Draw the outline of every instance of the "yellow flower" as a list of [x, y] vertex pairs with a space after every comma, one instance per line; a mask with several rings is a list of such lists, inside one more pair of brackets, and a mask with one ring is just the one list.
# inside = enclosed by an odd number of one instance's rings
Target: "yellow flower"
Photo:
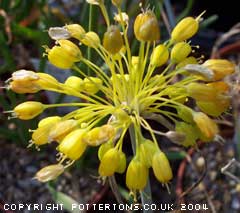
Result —
[[86, 149], [87, 148], [87, 144], [83, 141], [83, 138], [85, 131], [84, 129], [77, 129], [73, 131], [66, 136], [64, 138], [61, 142], [57, 149], [67, 157], [72, 160], [76, 160], [80, 158]]
[[92, 48], [98, 48], [98, 47], [100, 44], [101, 43], [100, 40], [99, 36], [94, 32], [92, 31], [88, 32], [83, 36], [83, 38], [81, 40], [81, 41], [83, 44]]
[[162, 65], [166, 63], [169, 57], [169, 54], [168, 49], [165, 45], [159, 44], [161, 45], [156, 46], [153, 51], [152, 56], [151, 54], [150, 64], [156, 67], [162, 66]]
[[189, 44], [185, 42], [180, 42], [176, 44], [175, 44], [172, 49], [171, 52], [171, 60], [172, 60], [177, 63], [181, 62], [182, 61], [187, 58], [187, 56], [191, 53], [192, 49], [190, 45], [191, 44]]
[[100, 163], [98, 171], [101, 177], [112, 176], [117, 170], [119, 166], [120, 154], [120, 152], [115, 148], [111, 148], [104, 154], [102, 159]]
[[13, 115], [19, 118], [20, 119], [25, 120], [29, 120], [37, 116], [41, 113], [42, 113], [45, 108], [43, 104], [39, 102], [32, 101], [29, 101], [22, 103], [16, 106], [13, 110]]
[[198, 30], [199, 26], [198, 19], [194, 19], [193, 17], [187, 17], [183, 19], [174, 27], [174, 28], [171, 34], [171, 40], [174, 42], [180, 42], [186, 40], [190, 38], [194, 35], [195, 35]]
[[165, 184], [169, 182], [173, 177], [172, 170], [168, 160], [166, 156], [163, 152], [159, 151], [160, 152], [155, 153], [153, 157], [152, 164], [153, 171], [155, 176], [160, 182]]
[[70, 87], [80, 92], [84, 90], [84, 81], [80, 78], [75, 76], [72, 76], [68, 77], [64, 83], [65, 85]]
[[92, 146], [97, 146], [108, 141], [109, 140], [114, 136], [115, 132], [115, 130], [113, 126], [109, 125], [104, 125], [100, 127], [97, 127], [91, 130], [86, 133], [83, 140], [89, 145]]
[[82, 57], [82, 55], [80, 49], [75, 44], [68, 40], [58, 40], [59, 47], [58, 45], [49, 50], [47, 50], [48, 56], [48, 60], [54, 65], [59, 68], [63, 69], [67, 69], [71, 68], [74, 64], [76, 62], [80, 61]]
[[49, 134], [49, 141], [55, 141], [59, 142], [67, 135], [72, 131], [76, 129], [78, 127], [78, 123], [77, 121], [73, 119], [68, 119], [70, 120], [63, 120], [59, 122], [55, 125], [54, 125]]
[[63, 28], [66, 28], [69, 33], [70, 33], [71, 37], [78, 39], [79, 41], [84, 37], [85, 33], [86, 33], [84, 29], [81, 25], [77, 24], [69, 24], [71, 25], [67, 25]]
[[128, 188], [132, 191], [141, 190], [143, 190], [147, 183], [148, 177], [148, 168], [139, 160], [135, 158], [133, 158], [129, 164], [127, 169], [126, 176], [126, 184]]
[[60, 164], [54, 164], [47, 166], [38, 171], [35, 176], [34, 179], [36, 179], [41, 182], [48, 182], [48, 181], [56, 179], [56, 178], [64, 172], [64, 166]]
[[219, 132], [218, 127], [215, 122], [211, 119], [205, 114], [201, 112], [193, 112], [193, 119], [196, 124], [200, 130], [200, 131], [202, 135], [201, 139], [204, 141], [210, 141], [214, 139], [215, 135]]
[[231, 62], [227, 60], [223, 59], [210, 59], [206, 61], [202, 64], [202, 65], [210, 69], [214, 72], [214, 79], [215, 81], [223, 79], [226, 76], [235, 72], [235, 65]]

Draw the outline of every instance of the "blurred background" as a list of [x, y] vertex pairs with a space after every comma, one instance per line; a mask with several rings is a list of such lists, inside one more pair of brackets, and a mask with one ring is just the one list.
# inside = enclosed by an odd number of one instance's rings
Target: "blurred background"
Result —
[[[63, 114], [69, 111], [50, 111], [42, 117], [29, 121], [20, 121], [16, 119], [8, 119], [7, 115], [1, 112], [13, 109], [18, 104], [27, 100], [34, 100], [49, 103], [69, 101], [66, 97], [52, 93], [41, 92], [33, 95], [19, 95], [2, 88], [0, 94], [0, 212], [4, 211], [2, 206], [6, 203], [36, 203], [43, 204], [57, 202], [65, 204], [66, 208], [65, 212], [69, 212], [68, 207], [72, 202], [85, 203], [117, 203], [108, 185], [102, 185], [97, 179], [98, 158], [96, 149], [89, 149], [85, 155], [72, 167], [55, 181], [48, 184], [39, 183], [31, 178], [39, 169], [55, 161], [56, 150], [54, 145], [44, 147], [39, 151], [27, 147], [31, 135], [28, 130], [36, 128], [38, 120], [48, 115]], [[153, 190], [153, 202], [158, 203], [174, 203], [177, 210], [179, 203], [207, 203], [210, 212], [240, 212], [240, 180], [239, 176], [240, 168], [238, 161], [240, 156], [239, 131], [240, 124], [239, 109], [239, 89], [237, 84], [239, 80], [238, 73], [228, 80], [234, 86], [232, 103], [233, 107], [222, 119], [220, 124], [221, 136], [225, 139], [225, 143], [212, 143], [203, 146], [199, 145], [199, 150], [178, 148], [166, 145], [166, 150], [175, 174], [170, 187], [171, 194], [152, 177], [151, 182]], [[44, 50], [43, 45], [53, 46], [54, 42], [49, 37], [47, 31], [49, 27], [60, 26], [71, 23], [80, 23], [85, 29], [89, 29], [89, 14], [90, 6], [83, 0], [38, 0], [34, 1], [22, 0], [0, 0], [0, 85], [4, 88], [4, 81], [11, 77], [12, 72], [20, 69], [35, 70], [52, 74], [60, 81], [64, 81], [73, 72], [69, 71], [61, 71], [49, 64], [43, 54]], [[204, 19], [201, 23], [200, 31], [192, 40], [192, 45], [200, 45], [199, 56], [203, 55], [207, 58], [226, 58], [232, 60], [239, 66], [240, 56], [240, 32], [239, 13], [235, 11], [237, 4], [234, 0], [213, 2], [200, 0], [146, 0], [142, 2], [144, 7], [153, 8], [160, 22], [162, 41], [167, 39], [171, 30], [180, 19], [188, 15], [197, 16], [205, 9]], [[98, 8], [93, 6], [91, 28], [102, 36], [106, 29], [102, 16]], [[137, 0], [123, 1], [123, 8], [129, 14], [131, 24], [140, 11]], [[128, 192], [125, 188], [123, 176], [116, 176], [121, 195], [124, 199], [128, 201]], [[105, 0], [108, 11], [113, 14], [115, 10], [112, 5], [110, 0]], [[232, 159], [232, 163], [223, 174], [221, 169]], [[137, 50], [137, 45], [132, 41], [131, 46], [133, 52]], [[130, 27], [129, 37], [132, 38], [132, 27]], [[98, 61], [93, 52], [91, 58]], [[83, 49], [83, 54], [88, 51]]]

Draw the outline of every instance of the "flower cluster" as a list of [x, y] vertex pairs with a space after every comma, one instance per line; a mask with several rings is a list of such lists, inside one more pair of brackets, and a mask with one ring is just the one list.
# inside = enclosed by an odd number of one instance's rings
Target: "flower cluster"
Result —
[[[160, 43], [160, 34], [159, 23], [153, 11], [148, 9], [140, 13], [135, 19], [133, 28], [135, 37], [139, 42], [139, 52], [138, 56], [132, 55], [128, 35], [129, 24], [127, 14], [121, 11], [121, 1], [112, 0], [118, 11], [114, 18], [115, 23], [111, 24], [103, 0], [95, 1], [91, 0], [87, 1], [100, 7], [107, 24], [107, 29], [101, 40], [94, 31], [86, 32], [80, 24], [72, 24], [61, 27], [49, 28], [49, 34], [52, 39], [56, 40], [56, 44], [51, 48], [46, 47], [46, 54], [50, 62], [57, 67], [63, 69], [72, 69], [78, 72], [80, 77], [72, 76], [62, 83], [45, 73], [22, 70], [14, 72], [8, 82], [7, 87], [17, 93], [35, 93], [41, 90], [47, 90], [78, 97], [82, 101], [71, 103], [47, 104], [31, 101], [20, 104], [11, 111], [12, 116], [24, 120], [32, 119], [48, 108], [74, 106], [78, 108], [62, 117], [58, 116], [53, 116], [42, 119], [39, 123], [37, 129], [33, 130], [32, 137], [29, 144], [38, 147], [53, 142], [57, 142], [58, 155], [57, 159], [58, 163], [41, 169], [36, 175], [37, 180], [45, 182], [55, 178], [82, 156], [86, 149], [90, 146], [98, 146], [98, 156], [100, 163], [98, 171], [100, 176], [104, 179], [117, 173], [126, 173], [126, 185], [133, 194], [144, 189], [147, 183], [149, 169], [152, 168], [155, 176], [161, 183], [166, 184], [171, 180], [173, 176], [170, 164], [165, 154], [160, 148], [156, 135], [165, 136], [173, 142], [186, 147], [195, 145], [198, 139], [204, 142], [212, 141], [218, 133], [218, 126], [212, 118], [220, 116], [230, 107], [230, 86], [224, 81], [224, 77], [231, 74], [235, 71], [235, 65], [228, 60], [212, 59], [202, 62], [201, 58], [196, 58], [191, 55], [195, 47], [187, 40], [197, 33], [201, 15], [196, 18], [188, 17], [181, 20], [172, 31], [169, 40]], [[85, 57], [80, 50], [83, 45], [94, 49], [108, 69], [104, 70], [95, 63]], [[124, 140], [125, 136], [129, 130], [132, 139], [133, 155], [128, 165], [123, 148], [130, 141]], [[168, 130], [163, 132], [151, 126], [148, 120], [154, 120]], [[79, 68], [78, 63], [84, 63], [91, 71], [91, 76]], [[151, 139], [143, 137], [143, 129], [150, 133]], [[189, 107], [189, 100], [194, 100], [196, 107]]]

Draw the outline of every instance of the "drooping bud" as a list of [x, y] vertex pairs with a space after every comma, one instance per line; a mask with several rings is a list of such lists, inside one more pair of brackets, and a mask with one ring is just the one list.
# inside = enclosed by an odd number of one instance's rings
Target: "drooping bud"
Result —
[[158, 152], [154, 154], [152, 162], [152, 166], [155, 177], [162, 183], [166, 184], [167, 183], [171, 180], [173, 176], [171, 167], [168, 160], [166, 156], [162, 151], [158, 151]]
[[48, 181], [56, 179], [56, 178], [64, 172], [64, 166], [61, 164], [52, 164], [54, 165], [50, 165], [43, 168], [37, 172], [34, 178], [35, 179], [36, 179], [41, 182], [48, 182]]
[[49, 116], [51, 117], [47, 117], [39, 121], [41, 122], [38, 123], [38, 127], [42, 127], [48, 125], [53, 125], [51, 124], [56, 123], [60, 121], [61, 119], [61, 117], [57, 116]]
[[105, 32], [103, 40], [103, 45], [106, 50], [112, 54], [115, 54], [119, 52], [123, 45], [123, 41], [119, 28], [116, 26], [113, 25], [109, 27], [108, 28], [107, 32]]
[[156, 41], [160, 39], [160, 32], [157, 19], [155, 15], [151, 10], [147, 10], [147, 11], [140, 14], [136, 17], [134, 24], [134, 33], [136, 37], [139, 41]]
[[214, 73], [214, 79], [215, 81], [223, 79], [226, 76], [231, 74], [235, 72], [235, 64], [227, 60], [221, 59], [210, 59], [206, 61], [203, 64], [201, 64], [209, 69], [211, 69]]
[[189, 43], [184, 42], [180, 42], [176, 44], [175, 44], [172, 49], [171, 52], [171, 57], [170, 57], [172, 61], [175, 61], [173, 62], [178, 63], [182, 61], [187, 58], [187, 56], [191, 53], [192, 49]]
[[87, 144], [82, 140], [84, 135], [85, 131], [84, 129], [78, 129], [76, 130], [75, 130], [70, 133], [65, 137], [64, 138], [60, 144], [57, 149], [71, 160], [76, 160], [80, 158], [86, 149], [87, 148]]
[[127, 169], [126, 176], [126, 184], [128, 188], [132, 191], [141, 190], [146, 186], [148, 178], [148, 168], [139, 160], [136, 157], [132, 159]]
[[100, 175], [100, 176], [104, 177], [108, 176], [112, 176], [117, 169], [119, 165], [120, 155], [120, 154], [119, 150], [115, 148], [111, 148], [105, 153], [100, 163], [98, 171]]
[[20, 119], [25, 120], [29, 120], [37, 116], [41, 113], [42, 113], [45, 108], [43, 104], [39, 102], [32, 101], [29, 101], [22, 103], [16, 106], [13, 111], [14, 116], [18, 117]]
[[169, 57], [169, 55], [168, 48], [164, 45], [161, 44], [155, 47], [151, 56], [150, 63], [152, 66], [159, 67], [166, 63]]
[[169, 139], [174, 143], [181, 145], [185, 140], [186, 139], [186, 135], [183, 131], [182, 133], [175, 131], [169, 131], [165, 133], [165, 136]]

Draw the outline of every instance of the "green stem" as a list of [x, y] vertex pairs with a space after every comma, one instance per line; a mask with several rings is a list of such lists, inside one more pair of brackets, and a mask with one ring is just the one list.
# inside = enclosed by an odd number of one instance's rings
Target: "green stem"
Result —
[[[152, 200], [151, 189], [149, 178], [146, 186], [140, 193], [141, 199], [141, 203], [143, 207], [146, 204], [150, 205], [149, 206], [152, 204]], [[132, 149], [133, 149], [133, 153], [136, 154], [136, 138], [134, 129], [134, 125], [132, 124], [129, 128], [129, 132], [131, 141]], [[143, 209], [143, 213], [152, 213], [152, 210], [144, 210], [144, 207]]]

